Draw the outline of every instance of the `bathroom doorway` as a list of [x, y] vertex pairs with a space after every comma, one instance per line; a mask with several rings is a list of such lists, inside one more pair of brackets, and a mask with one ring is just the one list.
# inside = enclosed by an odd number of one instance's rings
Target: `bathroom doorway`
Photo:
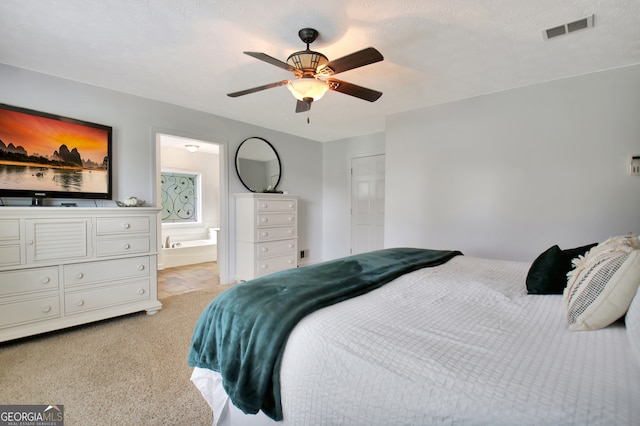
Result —
[[159, 270], [170, 269], [177, 271], [190, 265], [215, 262], [221, 283], [227, 282], [227, 242], [225, 237], [228, 218], [226, 214], [227, 196], [226, 143], [197, 137], [181, 135], [174, 132], [155, 132], [156, 145], [157, 191], [158, 206], [162, 209], [158, 229], [159, 250], [158, 263]]

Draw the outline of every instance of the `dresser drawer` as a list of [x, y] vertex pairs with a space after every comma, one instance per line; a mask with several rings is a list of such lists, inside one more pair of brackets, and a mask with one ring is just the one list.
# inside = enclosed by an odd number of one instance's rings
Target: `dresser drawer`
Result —
[[150, 238], [147, 236], [143, 237], [132, 237], [113, 239], [109, 239], [99, 238], [97, 242], [97, 256], [106, 256], [136, 253], [148, 253], [150, 250]]
[[20, 265], [21, 263], [21, 249], [19, 244], [5, 245], [0, 246], [0, 267]]
[[0, 272], [0, 296], [4, 296], [59, 289], [58, 271], [58, 267], [49, 267], [47, 268], [39, 268], [11, 271]]
[[103, 308], [111, 306], [141, 301], [149, 299], [149, 279], [132, 282], [123, 285], [107, 286], [84, 291], [72, 292], [65, 294], [65, 313], [70, 314], [79, 313]]
[[289, 254], [295, 254], [296, 242], [295, 238], [288, 240], [284, 240], [260, 243], [256, 244], [257, 251], [256, 256], [260, 259], [269, 257], [282, 255]]
[[0, 241], [12, 241], [20, 239], [20, 219], [5, 219], [0, 221]]
[[139, 217], [131, 216], [133, 217], [111, 218], [98, 217], [96, 220], [96, 231], [97, 235], [114, 234], [142, 233], [150, 231], [150, 221], [148, 217]]
[[0, 328], [8, 327], [26, 323], [56, 318], [60, 316], [60, 308], [59, 295], [19, 301], [8, 304], [0, 305]]
[[149, 257], [138, 257], [108, 261], [93, 262], [80, 264], [64, 265], [64, 283], [66, 288], [71, 287], [118, 280], [125, 279], [149, 276]]
[[280, 256], [266, 259], [258, 260], [257, 265], [258, 269], [257, 274], [260, 276], [276, 272], [283, 270], [290, 269], [296, 266], [296, 257], [294, 253], [290, 255]]
[[285, 227], [281, 227], [265, 228], [257, 230], [257, 234], [256, 239], [259, 242], [296, 237], [296, 226], [287, 226]]
[[258, 199], [256, 202], [256, 207], [258, 212], [274, 211], [287, 212], [295, 212], [297, 207], [297, 200], [295, 199], [278, 200]]
[[294, 225], [296, 222], [296, 217], [295, 213], [261, 213], [257, 215], [258, 219], [258, 227], [274, 226], [289, 225]]

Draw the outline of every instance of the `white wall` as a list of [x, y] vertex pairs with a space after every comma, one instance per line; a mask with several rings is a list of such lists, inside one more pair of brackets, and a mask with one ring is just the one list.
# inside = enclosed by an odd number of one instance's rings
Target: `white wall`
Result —
[[[320, 159], [322, 155], [322, 145], [317, 142], [178, 106], [143, 98], [0, 64], [0, 102], [8, 104], [113, 126], [114, 130], [114, 199], [121, 199], [126, 196], [135, 195], [151, 204], [156, 205], [156, 184], [155, 131], [199, 139], [226, 142], [229, 154], [227, 158], [228, 188], [223, 188], [231, 194], [246, 191], [237, 177], [233, 163], [235, 151], [243, 140], [252, 136], [262, 137], [271, 142], [280, 155], [283, 172], [280, 188], [301, 196], [300, 221], [299, 225], [300, 247], [309, 249], [311, 253], [320, 253], [322, 248], [321, 222], [322, 218], [322, 167]], [[230, 266], [229, 277], [235, 276], [235, 210], [232, 196], [230, 196], [228, 209], [229, 225], [228, 233]]]
[[309, 250], [308, 262], [319, 260], [320, 253], [322, 253], [323, 227], [322, 156], [322, 143], [316, 142], [301, 144], [292, 135], [284, 138], [276, 132], [270, 133], [264, 132], [265, 137], [274, 147], [278, 152], [282, 165], [282, 176], [278, 188], [291, 194], [300, 196], [298, 206], [299, 223], [298, 227], [299, 235], [298, 250]]
[[350, 170], [352, 158], [383, 154], [385, 150], [385, 133], [377, 133], [355, 138], [349, 138], [323, 144], [323, 257], [324, 261], [350, 255], [351, 237], [350, 223], [351, 181]]
[[458, 249], [469, 255], [521, 260], [531, 260], [544, 249], [556, 243], [565, 248], [603, 240], [610, 236], [640, 231], [640, 177], [629, 175], [629, 160], [632, 155], [640, 155], [640, 65], [530, 86], [395, 115], [388, 118], [386, 136], [386, 203], [385, 246], [414, 246], [441, 249]]

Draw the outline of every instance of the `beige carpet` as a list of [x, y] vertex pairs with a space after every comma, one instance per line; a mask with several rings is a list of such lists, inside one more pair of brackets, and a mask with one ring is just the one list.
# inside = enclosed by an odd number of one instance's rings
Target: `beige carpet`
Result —
[[191, 370], [186, 363], [193, 326], [205, 306], [217, 295], [230, 287], [217, 285], [214, 290], [198, 291], [162, 299], [163, 309], [153, 316], [140, 313], [17, 341], [0, 344], [0, 404], [64, 404], [66, 426], [83, 425], [209, 425], [213, 422], [211, 410], [189, 379]]

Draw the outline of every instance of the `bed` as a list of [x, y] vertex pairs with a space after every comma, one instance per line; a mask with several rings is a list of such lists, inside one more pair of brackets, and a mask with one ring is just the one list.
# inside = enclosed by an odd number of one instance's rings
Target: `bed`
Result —
[[[274, 371], [280, 415], [266, 409], [251, 415], [242, 402], [236, 404], [232, 383], [238, 374], [225, 375], [220, 366], [202, 363], [204, 348], [222, 347], [230, 341], [220, 337], [217, 346], [203, 345], [203, 336], [211, 334], [211, 317], [204, 312], [194, 333], [189, 362], [194, 367], [191, 379], [213, 410], [215, 425], [371, 425], [480, 424], [485, 425], [640, 424], [640, 296], [635, 297], [640, 281], [640, 243], [635, 238], [587, 247], [571, 264], [575, 252], [568, 250], [545, 251], [534, 263], [484, 259], [453, 253], [440, 262], [408, 270], [351, 298], [331, 303], [303, 316], [286, 335]], [[557, 276], [562, 271], [550, 259], [571, 263], [570, 292], [532, 291], [529, 281], [540, 280], [540, 269]], [[612, 313], [606, 321], [583, 307], [586, 295], [592, 298], [593, 289], [582, 290], [596, 280], [605, 281], [604, 299], [613, 300], [622, 314]], [[572, 324], [574, 332], [567, 326], [568, 314], [577, 304], [581, 310]], [[287, 273], [284, 281], [289, 282], [291, 274], [304, 274], [307, 267]], [[258, 279], [239, 286], [261, 286]], [[624, 290], [609, 288], [620, 281]], [[603, 307], [600, 299], [592, 303]], [[386, 255], [387, 249], [375, 254]]]

